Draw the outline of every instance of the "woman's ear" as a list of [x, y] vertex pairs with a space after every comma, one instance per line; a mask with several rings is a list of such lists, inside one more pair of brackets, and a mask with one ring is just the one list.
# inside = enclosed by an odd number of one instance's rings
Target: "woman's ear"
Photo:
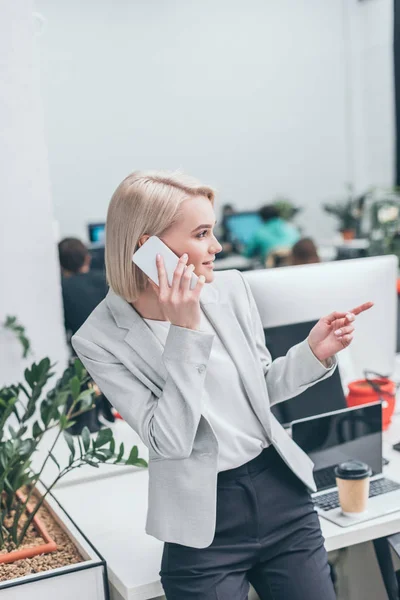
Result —
[[145, 234], [139, 238], [138, 245], [139, 248], [148, 240], [150, 236], [147, 234]]

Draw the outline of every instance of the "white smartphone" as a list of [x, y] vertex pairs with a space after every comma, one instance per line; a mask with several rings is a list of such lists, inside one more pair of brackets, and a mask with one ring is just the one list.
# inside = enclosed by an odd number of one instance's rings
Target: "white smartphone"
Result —
[[[161, 239], [156, 236], [152, 236], [133, 254], [132, 261], [157, 285], [159, 285], [158, 270], [157, 271], [156, 258], [157, 254], [160, 254], [163, 258], [168, 281], [169, 285], [172, 286], [173, 275], [179, 260], [179, 258]], [[193, 289], [196, 285], [199, 277], [193, 273], [191, 278], [190, 289]]]

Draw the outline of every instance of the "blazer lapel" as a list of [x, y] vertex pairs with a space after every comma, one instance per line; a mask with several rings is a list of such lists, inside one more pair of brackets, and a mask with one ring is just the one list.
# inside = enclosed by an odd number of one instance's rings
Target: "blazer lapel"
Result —
[[110, 290], [106, 298], [107, 304], [113, 314], [118, 326], [128, 330], [125, 339], [129, 346], [134, 350], [137, 355], [142, 368], [147, 365], [151, 370], [151, 379], [161, 390], [167, 377], [167, 372], [162, 360], [163, 347], [157, 337], [133, 307], [122, 298]]

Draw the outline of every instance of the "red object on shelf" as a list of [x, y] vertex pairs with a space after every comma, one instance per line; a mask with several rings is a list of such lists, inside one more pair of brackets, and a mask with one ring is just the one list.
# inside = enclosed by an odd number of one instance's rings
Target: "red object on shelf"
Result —
[[390, 425], [395, 406], [396, 383], [388, 378], [377, 378], [368, 380], [364, 379], [357, 380], [349, 384], [349, 393], [347, 397], [347, 406], [352, 407], [368, 403], [372, 403], [382, 399], [382, 421], [383, 429], [386, 430]]
[[113, 410], [113, 414], [116, 419], [120, 419], [123, 420], [122, 415], [121, 417], [120, 413], [115, 410]]

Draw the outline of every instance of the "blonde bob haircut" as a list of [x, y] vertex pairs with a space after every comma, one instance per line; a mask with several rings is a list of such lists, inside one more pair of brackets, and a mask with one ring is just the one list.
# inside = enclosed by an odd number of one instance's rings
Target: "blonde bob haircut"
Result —
[[143, 235], [160, 236], [179, 219], [181, 202], [196, 196], [204, 196], [214, 203], [214, 191], [209, 187], [201, 185], [196, 179], [178, 172], [154, 171], [136, 171], [127, 176], [117, 188], [111, 199], [107, 214], [105, 254], [107, 280], [113, 291], [130, 303], [136, 301], [147, 284], [147, 278], [143, 273], [132, 261], [132, 256], [139, 246], [139, 240]]

